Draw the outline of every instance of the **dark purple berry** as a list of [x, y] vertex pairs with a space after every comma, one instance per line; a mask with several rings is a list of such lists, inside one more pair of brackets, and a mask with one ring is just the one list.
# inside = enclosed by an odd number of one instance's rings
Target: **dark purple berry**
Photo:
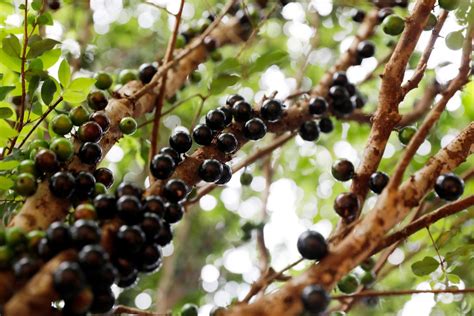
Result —
[[233, 95], [231, 95], [227, 98], [226, 103], [228, 105], [232, 107], [236, 102], [240, 101], [244, 101], [244, 98], [241, 96], [237, 94]]
[[179, 203], [166, 203], [165, 206], [164, 220], [168, 223], [171, 224], [175, 223], [182, 219], [182, 218], [184, 214], [184, 210], [183, 206]]
[[235, 121], [244, 123], [245, 122], [251, 119], [253, 115], [253, 111], [252, 106], [248, 103], [244, 101], [241, 101], [234, 103], [232, 107], [232, 111], [233, 117]]
[[133, 183], [127, 182], [122, 182], [118, 187], [116, 191], [116, 195], [118, 199], [122, 196], [127, 195], [132, 195], [138, 198], [139, 199], [141, 199], [144, 190]]
[[142, 82], [142, 83], [146, 84], [150, 82], [157, 71], [157, 68], [152, 64], [142, 64], [139, 68], [139, 78]]
[[168, 155], [164, 154], [158, 154], [153, 157], [153, 158], [150, 164], [150, 171], [153, 176], [154, 177], [158, 179], [165, 179], [171, 176], [171, 175], [174, 171], [175, 167], [175, 163], [173, 159], [173, 158]]
[[149, 212], [144, 214], [144, 217], [140, 225], [146, 237], [147, 242], [153, 242], [158, 236], [163, 224], [160, 218], [156, 213], [151, 213]]
[[110, 188], [114, 181], [114, 177], [112, 172], [110, 169], [106, 168], [99, 168], [94, 171], [94, 176], [96, 180], [96, 182], [104, 184], [107, 188]]
[[161, 197], [159, 196], [152, 196], [154, 195], [146, 197], [142, 207], [144, 212], [147, 213], [153, 213], [157, 215], [161, 218], [163, 217], [164, 211], [164, 203]]
[[215, 183], [220, 185], [228, 183], [231, 180], [232, 176], [232, 171], [229, 165], [227, 164], [222, 164], [223, 169], [222, 172], [221, 176], [217, 182]]
[[261, 119], [257, 118], [253, 118], [246, 122], [243, 129], [244, 135], [247, 138], [251, 140], [258, 140], [264, 137], [267, 131], [267, 128], [265, 124]]
[[181, 201], [184, 200], [189, 192], [189, 189], [187, 185], [182, 180], [178, 179], [170, 179], [166, 184], [163, 191], [164, 192], [164, 196], [168, 201], [176, 203]]
[[90, 312], [96, 314], [103, 314], [109, 312], [113, 307], [115, 303], [115, 298], [113, 293], [111, 289], [109, 288], [107, 289], [103, 289], [94, 292], [94, 298], [92, 304], [90, 308]]
[[99, 244], [101, 240], [101, 231], [99, 227], [95, 221], [91, 220], [84, 220], [82, 219], [75, 222], [71, 228], [71, 234], [72, 240], [76, 248], [80, 249], [87, 245], [95, 244]]
[[177, 131], [170, 137], [169, 142], [171, 147], [175, 150], [180, 153], [184, 153], [186, 152], [191, 148], [192, 144], [192, 139], [189, 133], [184, 131]]
[[122, 195], [117, 201], [117, 207], [118, 215], [125, 223], [130, 225], [137, 224], [141, 221], [143, 217], [143, 213], [142, 206], [139, 199], [135, 196], [131, 195]]
[[333, 75], [332, 82], [332, 86], [337, 85], [344, 86], [349, 83], [347, 76], [345, 72], [335, 72]]
[[219, 109], [215, 109], [208, 112], [206, 115], [205, 122], [206, 120], [206, 125], [213, 130], [222, 130], [225, 126], [226, 115], [223, 111]]
[[37, 171], [41, 174], [46, 173], [51, 173], [57, 171], [59, 168], [59, 163], [56, 155], [52, 150], [46, 149], [42, 149], [36, 154], [34, 159], [35, 161], [35, 167]]
[[342, 159], [335, 161], [333, 165], [331, 170], [333, 177], [339, 181], [343, 181], [341, 182], [347, 181], [353, 178], [354, 174], [354, 165], [349, 160], [345, 159]]
[[58, 267], [53, 273], [53, 284], [56, 291], [64, 299], [70, 298], [81, 291], [85, 285], [85, 281], [83, 273], [79, 265], [75, 262], [66, 261], [61, 263]]
[[299, 130], [299, 134], [303, 140], [310, 141], [315, 141], [318, 139], [319, 135], [319, 129], [318, 124], [314, 121], [306, 121], [301, 125]]
[[328, 107], [327, 101], [323, 98], [321, 97], [317, 97], [313, 99], [312, 99], [309, 104], [309, 112], [313, 115], [321, 115], [325, 113], [327, 111]]
[[284, 106], [281, 101], [277, 100], [269, 100], [263, 104], [260, 110], [261, 118], [267, 121], [272, 122], [278, 121], [281, 118], [283, 114], [283, 110]]
[[322, 133], [331, 133], [334, 128], [333, 124], [331, 119], [327, 117], [322, 117], [324, 118], [321, 118], [318, 124], [319, 128]]
[[116, 215], [117, 211], [116, 200], [115, 196], [108, 194], [101, 194], [97, 196], [96, 196], [93, 203], [97, 214], [98, 219], [108, 219], [112, 218]]
[[62, 198], [70, 198], [74, 192], [75, 186], [75, 180], [73, 175], [69, 172], [65, 172], [61, 171], [56, 173], [50, 178], [49, 182], [49, 186], [50, 190], [54, 196]]
[[204, 124], [199, 124], [193, 129], [193, 133], [192, 133], [194, 141], [198, 144], [201, 145], [205, 146], [211, 144], [213, 137], [213, 133], [211, 129], [211, 128]]
[[456, 200], [463, 194], [464, 190], [464, 182], [461, 178], [456, 175], [452, 173], [448, 173], [441, 175], [437, 178], [434, 189], [440, 198], [445, 200], [452, 201]]
[[359, 57], [366, 58], [373, 57], [375, 53], [375, 45], [370, 41], [367, 40], [360, 42], [357, 47], [357, 53]]
[[147, 244], [142, 250], [139, 256], [139, 259], [137, 263], [139, 271], [147, 273], [153, 272], [157, 270], [161, 266], [162, 260], [162, 255], [160, 246], [156, 244]]
[[221, 175], [222, 175], [223, 169], [221, 162], [215, 159], [207, 159], [202, 162], [198, 170], [199, 177], [206, 182], [214, 182], [220, 179]]
[[107, 114], [105, 112], [102, 111], [91, 113], [90, 120], [98, 124], [101, 128], [103, 133], [105, 133], [109, 128], [111, 123], [109, 118]]
[[318, 285], [309, 285], [304, 288], [302, 292], [301, 297], [303, 304], [305, 310], [311, 313], [318, 314], [326, 310], [330, 302], [330, 298], [328, 294], [325, 289]]
[[352, 193], [340, 193], [336, 198], [334, 202], [334, 208], [337, 214], [343, 218], [346, 222], [350, 222], [354, 220], [357, 215], [359, 208], [359, 201], [356, 195]]
[[102, 157], [102, 150], [100, 146], [96, 143], [90, 142], [85, 142], [87, 143], [83, 143], [79, 150], [79, 154], [78, 155], [81, 161], [82, 162], [86, 164], [95, 164], [99, 162]]
[[311, 260], [320, 260], [326, 256], [328, 252], [328, 248], [327, 243], [324, 237], [319, 233], [315, 231], [307, 230], [300, 235], [298, 239], [297, 246], [298, 250], [303, 258]]
[[182, 160], [181, 156], [177, 151], [170, 147], [164, 147], [160, 149], [159, 153], [168, 155], [174, 159], [175, 165], [178, 165]]
[[238, 142], [235, 136], [231, 133], [221, 133], [217, 138], [217, 146], [219, 150], [225, 153], [232, 153], [236, 151], [237, 150]]
[[85, 171], [81, 171], [77, 175], [75, 179], [75, 193], [78, 197], [82, 198], [86, 198], [90, 196], [94, 193], [96, 181], [94, 177], [91, 173]]
[[170, 243], [173, 237], [170, 224], [166, 222], [163, 222], [163, 224], [161, 228], [157, 238], [156, 241], [160, 246], [164, 246]]
[[117, 248], [120, 253], [127, 256], [136, 254], [140, 251], [145, 242], [146, 238], [144, 233], [142, 229], [138, 226], [130, 226], [122, 225], [119, 229], [116, 240], [117, 242]]
[[383, 172], [376, 172], [371, 175], [371, 176], [369, 180], [369, 189], [373, 191], [375, 193], [380, 194], [388, 183], [389, 182], [389, 178], [387, 174]]
[[79, 252], [78, 256], [80, 265], [84, 272], [87, 274], [90, 272], [96, 271], [103, 267], [109, 260], [109, 257], [107, 253], [100, 245], [87, 245]]

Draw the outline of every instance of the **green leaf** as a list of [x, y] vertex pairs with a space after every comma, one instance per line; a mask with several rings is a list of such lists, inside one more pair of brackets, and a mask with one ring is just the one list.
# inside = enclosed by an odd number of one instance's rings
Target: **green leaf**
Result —
[[220, 94], [222, 92], [227, 88], [234, 85], [235, 84], [239, 81], [240, 77], [236, 75], [224, 74], [220, 74], [216, 77], [212, 79], [214, 80], [210, 83], [209, 92], [214, 95]]
[[4, 147], [6, 145], [9, 138], [14, 137], [19, 133], [13, 128], [4, 120], [0, 120], [0, 147]]
[[3, 86], [1, 87], [0, 88], [0, 101], [3, 101], [9, 92], [15, 89], [15, 86]]
[[49, 105], [53, 99], [54, 93], [58, 90], [54, 81], [50, 79], [48, 79], [43, 82], [43, 84], [41, 88], [41, 97], [43, 101], [46, 105]]
[[42, 1], [40, 0], [34, 0], [31, 4], [32, 9], [36, 11], [39, 11], [41, 8]]
[[0, 63], [2, 64], [9, 69], [15, 72], [20, 72], [21, 70], [21, 59], [18, 57], [8, 55], [3, 49], [1, 50], [0, 51]]
[[2, 160], [4, 161], [0, 161], [0, 170], [9, 170], [13, 169], [19, 165], [19, 161], [15, 160], [7, 160], [9, 161]]
[[49, 50], [52, 50], [55, 45], [59, 43], [58, 41], [51, 39], [47, 38], [35, 42], [30, 46], [30, 50], [27, 55], [27, 58], [34, 58], [39, 56]]
[[50, 13], [48, 12], [45, 13], [41, 15], [37, 18], [37, 23], [40, 25], [53, 25], [53, 19]]
[[54, 65], [59, 59], [61, 55], [61, 49], [54, 49], [46, 52], [40, 57], [39, 57], [43, 62], [43, 69], [47, 69]]
[[94, 84], [96, 80], [92, 78], [77, 78], [72, 81], [64, 92], [63, 99], [67, 102], [75, 104], [83, 102], [86, 98], [91, 88]]
[[58, 72], [58, 76], [59, 80], [63, 87], [67, 87], [69, 85], [71, 74], [70, 67], [66, 59], [64, 59], [61, 63]]
[[0, 190], [7, 190], [13, 187], [14, 183], [11, 179], [4, 176], [0, 176]]
[[5, 119], [11, 117], [14, 113], [12, 109], [8, 107], [0, 107], [0, 119]]
[[231, 57], [226, 59], [220, 63], [216, 66], [215, 71], [218, 73], [225, 73], [236, 72], [240, 70], [241, 66], [239, 61], [235, 58]]
[[36, 76], [32, 76], [28, 83], [28, 94], [31, 96], [35, 93], [39, 85], [40, 81], [40, 77], [35, 75]]
[[438, 268], [439, 264], [439, 262], [432, 257], [427, 256], [422, 260], [414, 263], [411, 267], [414, 274], [418, 276], [424, 276], [429, 274], [433, 272]]
[[36, 58], [31, 61], [29, 65], [29, 69], [34, 72], [39, 72], [43, 70], [43, 63], [41, 59], [40, 58]]
[[250, 68], [250, 73], [262, 71], [272, 65], [280, 65], [287, 61], [288, 60], [288, 56], [287, 52], [280, 50], [275, 50], [264, 54], [257, 58], [258, 59], [254, 62]]
[[20, 55], [21, 45], [19, 40], [15, 35], [11, 34], [10, 35], [2, 39], [2, 48], [5, 53], [10, 56], [15, 57], [20, 57]]

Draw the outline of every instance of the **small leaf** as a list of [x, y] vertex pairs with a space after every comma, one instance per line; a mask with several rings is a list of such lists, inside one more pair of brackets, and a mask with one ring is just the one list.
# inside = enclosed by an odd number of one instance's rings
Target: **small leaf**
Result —
[[5, 119], [11, 117], [14, 113], [12, 109], [8, 107], [0, 107], [0, 119]]
[[31, 4], [32, 9], [36, 11], [39, 11], [41, 8], [42, 1], [40, 0], [34, 0]]
[[449, 281], [456, 284], [461, 282], [461, 278], [457, 275], [453, 274], [449, 274], [448, 272], [447, 276]]
[[277, 50], [264, 54], [257, 58], [258, 59], [254, 62], [250, 68], [250, 73], [262, 71], [272, 65], [280, 65], [284, 63], [284, 62], [288, 60], [288, 53], [284, 51], [280, 50]]
[[0, 161], [0, 170], [9, 170], [13, 169], [19, 165], [19, 161], [15, 160], [11, 160], [7, 161], [3, 160], [4, 161]]
[[41, 59], [40, 58], [36, 58], [31, 61], [29, 65], [29, 69], [34, 72], [38, 72], [43, 70], [43, 63]]
[[6, 97], [9, 92], [15, 89], [15, 86], [4, 86], [0, 87], [0, 101], [3, 101]]
[[77, 78], [72, 81], [64, 92], [63, 99], [67, 102], [75, 104], [82, 102], [86, 99], [87, 95], [94, 84], [96, 80], [92, 78]]
[[54, 49], [46, 52], [40, 57], [39, 57], [43, 62], [43, 69], [47, 69], [54, 65], [59, 59], [61, 55], [61, 49]]
[[[19, 133], [13, 128], [4, 120], [0, 120], [0, 147], [4, 147], [7, 143], [9, 138], [14, 137]], [[1, 179], [0, 181], [1, 183]]]
[[28, 83], [28, 94], [31, 96], [35, 93], [39, 85], [40, 81], [40, 77], [35, 75], [31, 77]]
[[209, 92], [214, 95], [216, 95], [222, 92], [227, 88], [234, 85], [235, 84], [239, 81], [240, 77], [236, 75], [224, 74], [219, 74], [218, 76], [214, 78], [212, 82], [210, 83]]
[[231, 57], [232, 58], [228, 58], [223, 61], [216, 66], [215, 71], [218, 73], [228, 73], [236, 71], [239, 71], [241, 66], [239, 61], [235, 58]]
[[0, 63], [7, 67], [9, 69], [15, 72], [20, 72], [21, 70], [21, 60], [19, 57], [13, 56], [8, 55], [2, 48], [0, 51]]
[[30, 50], [27, 55], [27, 58], [33, 58], [37, 57], [41, 55], [45, 52], [49, 50], [53, 49], [54, 46], [59, 43], [58, 41], [51, 39], [47, 38], [35, 42], [31, 45]]
[[58, 76], [59, 80], [63, 87], [67, 87], [69, 85], [71, 74], [70, 67], [66, 59], [64, 59], [61, 63], [58, 72]]
[[37, 23], [40, 25], [53, 25], [53, 19], [50, 13], [48, 12], [45, 13], [41, 15], [37, 18]]
[[16, 36], [12, 34], [10, 34], [10, 35], [2, 39], [2, 48], [5, 53], [10, 56], [15, 57], [20, 57], [21, 44]]
[[414, 263], [411, 267], [414, 274], [418, 276], [424, 276], [429, 274], [433, 272], [438, 268], [439, 264], [439, 262], [432, 257], [427, 256], [422, 260]]
[[0, 190], [7, 190], [13, 187], [14, 183], [11, 179], [4, 176], [0, 176]]
[[54, 81], [50, 79], [48, 79], [44, 81], [41, 89], [41, 97], [43, 101], [46, 105], [49, 105], [50, 104], [57, 89], [56, 85]]

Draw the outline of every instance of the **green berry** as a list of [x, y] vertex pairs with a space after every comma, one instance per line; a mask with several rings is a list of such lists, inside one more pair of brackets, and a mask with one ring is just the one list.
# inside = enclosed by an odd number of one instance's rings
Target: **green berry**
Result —
[[107, 189], [105, 185], [101, 183], [97, 182], [96, 181], [95, 188], [95, 195], [103, 194], [107, 193]]
[[30, 156], [33, 151], [39, 151], [39, 150], [44, 148], [47, 149], [49, 148], [49, 144], [47, 141], [38, 139], [35, 139], [29, 144], [28, 149]]
[[202, 76], [201, 73], [200, 73], [196, 71], [192, 72], [189, 76], [189, 80], [194, 83], [197, 83], [201, 81], [202, 80]]
[[64, 114], [59, 114], [53, 118], [51, 122], [52, 128], [52, 129], [56, 134], [60, 135], [64, 135], [69, 133], [72, 129], [73, 125], [72, 121], [68, 115]]
[[88, 121], [89, 121], [90, 113], [85, 107], [81, 106], [77, 106], [70, 111], [69, 115], [72, 122], [75, 126], [79, 126]]
[[177, 49], [183, 48], [186, 44], [186, 40], [183, 35], [179, 34], [176, 39], [176, 45], [175, 45]]
[[428, 31], [433, 29], [437, 23], [437, 19], [435, 15], [432, 13], [431, 12], [428, 18], [427, 22], [424, 28], [425, 31]]
[[407, 145], [410, 141], [411, 139], [417, 131], [418, 130], [414, 127], [412, 126], [408, 126], [401, 129], [398, 134], [399, 141], [404, 145]]
[[401, 34], [403, 31], [405, 26], [405, 22], [403, 18], [397, 15], [390, 15], [383, 20], [382, 27], [384, 33], [395, 36]]
[[20, 247], [26, 244], [26, 236], [24, 232], [21, 228], [17, 227], [9, 227], [11, 228], [7, 228], [5, 238], [6, 236], [6, 243], [11, 249], [15, 249]]
[[365, 271], [360, 280], [361, 284], [366, 285], [364, 286], [369, 286], [375, 282], [376, 278], [374, 272], [370, 271]]
[[457, 32], [452, 32], [447, 35], [445, 39], [446, 46], [450, 49], [453, 50], [458, 50], [462, 48], [464, 40], [464, 35], [463, 37], [462, 31], [455, 31]]
[[247, 172], [243, 172], [240, 177], [240, 181], [241, 185], [245, 186], [249, 186], [251, 183], [253, 179], [253, 175]]
[[27, 159], [22, 161], [21, 161], [17, 168], [17, 172], [18, 174], [27, 173], [34, 175], [36, 175], [36, 170], [34, 161], [31, 159]]
[[8, 268], [13, 257], [13, 252], [10, 247], [6, 246], [0, 246], [0, 269], [3, 269]]
[[52, 141], [50, 147], [50, 148], [56, 155], [59, 161], [67, 161], [72, 158], [74, 154], [74, 150], [72, 142], [70, 140], [60, 137], [62, 138], [57, 138]]
[[439, 6], [444, 9], [449, 11], [454, 10], [459, 7], [460, 1], [461, 0], [439, 0]]
[[41, 239], [46, 235], [45, 231], [39, 230], [34, 230], [29, 232], [28, 232], [26, 236], [28, 245], [28, 249], [33, 250], [35, 250]]
[[374, 268], [376, 263], [374, 259], [372, 257], [370, 257], [366, 259], [360, 264], [360, 266], [364, 271], [370, 271]]
[[21, 173], [17, 178], [14, 185], [14, 189], [19, 195], [24, 196], [29, 196], [33, 195], [36, 191], [37, 187], [37, 183], [35, 178], [32, 174], [28, 173]]
[[222, 54], [218, 51], [213, 51], [210, 55], [210, 57], [212, 61], [217, 62], [221, 61], [223, 58]]
[[340, 291], [347, 294], [354, 293], [357, 289], [359, 285], [359, 281], [357, 277], [353, 274], [349, 274], [340, 280], [337, 285]]
[[96, 81], [95, 85], [98, 89], [105, 90], [110, 88], [113, 82], [111, 75], [105, 72], [99, 72], [95, 74], [94, 79], [96, 79]]
[[181, 312], [181, 316], [198, 316], [198, 308], [196, 305], [192, 304], [186, 304], [182, 307]]
[[123, 134], [129, 135], [134, 134], [137, 128], [137, 123], [135, 119], [131, 117], [125, 117], [120, 121], [119, 126], [120, 129]]
[[120, 83], [120, 84], [124, 85], [130, 81], [135, 80], [137, 80], [137, 75], [133, 70], [129, 69], [124, 69], [119, 73], [118, 80]]

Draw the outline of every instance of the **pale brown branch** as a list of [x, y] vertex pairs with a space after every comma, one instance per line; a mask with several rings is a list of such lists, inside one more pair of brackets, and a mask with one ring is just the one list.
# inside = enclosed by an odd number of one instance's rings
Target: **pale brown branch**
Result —
[[410, 290], [388, 291], [366, 291], [358, 293], [353, 294], [332, 296], [331, 298], [337, 300], [343, 300], [352, 298], [369, 297], [381, 297], [392, 296], [409, 295], [427, 293], [431, 293], [435, 294], [446, 293], [461, 294], [474, 293], [474, 288], [468, 288], [464, 289], [452, 289], [430, 290]]

